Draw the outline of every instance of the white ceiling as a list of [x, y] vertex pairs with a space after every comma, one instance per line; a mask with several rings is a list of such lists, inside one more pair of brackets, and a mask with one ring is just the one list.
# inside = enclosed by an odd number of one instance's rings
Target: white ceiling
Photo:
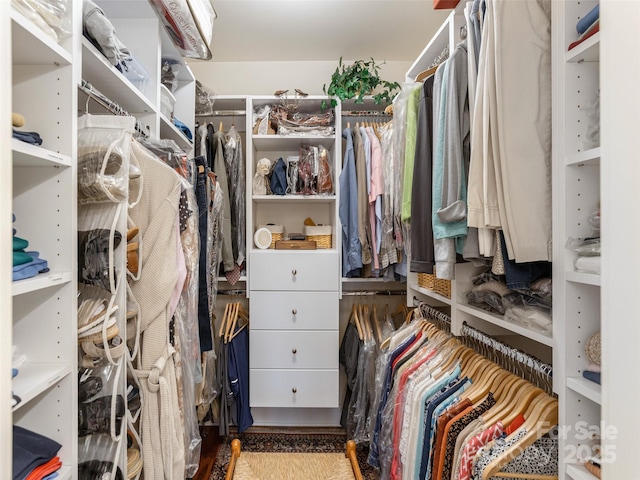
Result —
[[294, 61], [336, 61], [341, 55], [345, 60], [366, 59], [372, 57], [377, 61], [414, 61], [451, 10], [433, 10], [433, 0], [212, 0], [217, 16], [214, 27], [212, 46], [213, 62]]

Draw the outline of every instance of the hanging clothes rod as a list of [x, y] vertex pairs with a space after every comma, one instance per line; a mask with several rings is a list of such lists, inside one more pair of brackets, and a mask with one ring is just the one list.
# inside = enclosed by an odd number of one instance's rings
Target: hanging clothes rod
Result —
[[246, 293], [246, 289], [230, 289], [224, 290], [226, 289], [219, 289], [217, 293], [221, 295], [238, 296], [247, 294]]
[[[111, 100], [92, 86], [90, 83], [82, 79], [78, 88], [88, 96], [87, 102], [86, 113], [88, 113], [88, 105], [89, 99], [93, 100], [111, 113], [118, 116], [133, 116], [115, 102]], [[142, 124], [136, 119], [135, 130], [144, 137], [150, 136], [144, 128]]]
[[505, 344], [498, 340], [472, 327], [464, 322], [460, 332], [461, 334], [459, 338], [480, 353], [512, 373], [522, 377], [542, 389], [548, 394], [553, 397], [552, 366], [543, 362], [534, 356], [515, 348]]
[[235, 116], [246, 115], [246, 110], [217, 110], [203, 114], [196, 114], [195, 116], [199, 118], [213, 117], [218, 116]]
[[[417, 318], [423, 318], [431, 321], [441, 330], [447, 333], [451, 333], [451, 320], [449, 315], [425, 303], [421, 302], [416, 306], [415, 314]], [[414, 296], [414, 303], [416, 299]]]
[[406, 290], [399, 290], [395, 291], [387, 290], [377, 290], [373, 291], [350, 291], [344, 292], [343, 290], [342, 296], [372, 296], [376, 295], [387, 296], [404, 296], [407, 294]]
[[342, 111], [341, 115], [344, 117], [374, 117], [378, 116], [385, 117], [392, 117], [393, 114], [382, 111], [375, 110], [369, 111], [364, 111], [350, 110], [348, 111]]

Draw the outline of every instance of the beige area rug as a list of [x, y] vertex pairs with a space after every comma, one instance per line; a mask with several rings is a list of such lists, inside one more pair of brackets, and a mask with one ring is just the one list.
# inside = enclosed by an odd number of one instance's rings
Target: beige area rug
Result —
[[242, 452], [237, 460], [233, 480], [354, 480], [354, 475], [350, 462], [344, 453], [294, 453], [260, 452]]

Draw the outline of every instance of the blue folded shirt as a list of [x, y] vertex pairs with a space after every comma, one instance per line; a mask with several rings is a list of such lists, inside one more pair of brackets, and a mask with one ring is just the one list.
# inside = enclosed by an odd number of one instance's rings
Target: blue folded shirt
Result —
[[599, 2], [595, 7], [582, 18], [578, 22], [576, 26], [577, 32], [580, 34], [584, 34], [594, 22], [599, 19]]
[[33, 261], [25, 264], [14, 266], [12, 272], [13, 281], [21, 280], [33, 277], [40, 273], [44, 273], [49, 271], [48, 265], [47, 261], [39, 258], [39, 252], [31, 251], [33, 252], [25, 252], [34, 259]]
[[583, 377], [588, 380], [592, 381], [598, 384], [601, 384], [601, 373], [599, 372], [587, 371], [583, 371]]

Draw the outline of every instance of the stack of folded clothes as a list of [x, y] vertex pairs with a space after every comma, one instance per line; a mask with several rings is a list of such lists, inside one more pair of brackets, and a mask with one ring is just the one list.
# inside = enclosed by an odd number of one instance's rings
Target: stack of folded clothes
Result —
[[576, 47], [599, 31], [599, 3], [583, 17], [577, 22], [576, 29], [579, 35], [577, 39], [569, 45], [568, 50], [570, 50]]
[[[38, 132], [32, 132], [28, 131], [16, 130], [16, 128], [13, 128], [13, 137], [24, 142], [29, 143], [35, 145], [42, 145], [43, 141]], [[25, 119], [21, 114], [17, 113], [12, 113], [12, 123], [13, 127], [23, 127], [25, 123]]]
[[57, 472], [62, 465], [61, 461], [57, 454], [61, 447], [59, 443], [47, 437], [18, 426], [14, 425], [13, 430], [13, 452], [12, 475], [13, 480], [51, 480], [58, 476]]
[[[16, 231], [14, 228], [13, 235], [13, 262], [12, 277], [13, 281], [26, 279], [49, 271], [48, 264], [46, 260], [39, 258], [39, 252], [33, 251], [26, 251], [29, 245], [28, 241], [22, 238], [16, 236]], [[13, 220], [15, 223], [15, 214]]]

